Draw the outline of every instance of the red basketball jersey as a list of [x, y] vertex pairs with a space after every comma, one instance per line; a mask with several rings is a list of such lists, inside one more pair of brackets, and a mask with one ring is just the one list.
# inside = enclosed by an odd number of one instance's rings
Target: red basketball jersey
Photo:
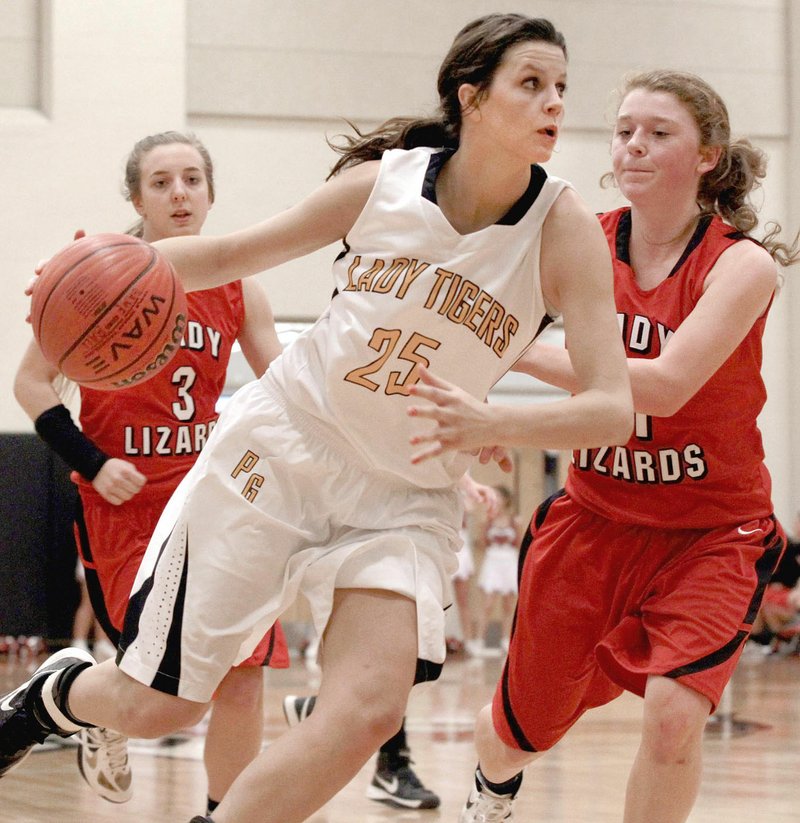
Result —
[[[101, 391], [81, 387], [80, 419], [83, 430], [106, 454], [131, 461], [149, 479], [140, 494], [157, 493], [163, 495], [166, 490], [174, 488], [195, 462], [217, 420], [216, 402], [223, 388], [232, 347], [245, 320], [241, 281], [220, 287], [187, 294], [189, 318], [180, 351], [158, 375], [137, 386], [114, 391]], [[81, 493], [95, 493], [90, 484], [81, 479]]]
[[[665, 418], [637, 414], [634, 433], [627, 445], [575, 451], [566, 484], [567, 492], [586, 507], [612, 520], [668, 528], [707, 528], [764, 517], [772, 513], [770, 477], [763, 463], [763, 446], [756, 420], [767, 396], [760, 372], [766, 310], [725, 363], [675, 415]], [[628, 358], [656, 359], [663, 347], [700, 299], [705, 278], [723, 251], [736, 242], [753, 242], [717, 217], [703, 217], [671, 275], [652, 290], [638, 288], [629, 260], [631, 211], [627, 207], [600, 216], [613, 256], [616, 305]]]

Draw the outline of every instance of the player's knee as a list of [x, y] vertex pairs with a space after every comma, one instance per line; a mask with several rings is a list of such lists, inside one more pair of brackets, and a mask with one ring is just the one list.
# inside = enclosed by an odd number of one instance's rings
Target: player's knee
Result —
[[380, 746], [396, 734], [400, 730], [403, 720], [406, 706], [405, 701], [401, 702], [390, 700], [374, 702], [366, 714], [365, 721], [363, 725], [364, 733], [368, 738], [367, 745], [376, 748]]
[[688, 760], [694, 757], [701, 742], [710, 704], [705, 698], [681, 687], [653, 698], [648, 694], [643, 731], [643, 744], [653, 759], [660, 763], [674, 763]]
[[701, 734], [694, 719], [685, 715], [663, 716], [656, 721], [645, 725], [643, 737], [643, 743], [649, 753], [651, 759], [658, 763], [664, 764], [685, 762], [694, 758], [701, 739]]
[[148, 738], [160, 737], [186, 727], [194, 725], [201, 720], [206, 710], [206, 705], [159, 693], [151, 690], [145, 698], [139, 697], [119, 705], [119, 729], [129, 737]]
[[372, 695], [369, 699], [354, 701], [352, 705], [353, 711], [340, 714], [339, 718], [354, 744], [370, 752], [375, 750], [396, 734], [401, 728], [406, 708], [406, 699], [390, 693]]
[[218, 688], [216, 702], [223, 701], [226, 706], [245, 712], [258, 709], [261, 705], [263, 694], [263, 676], [261, 668], [248, 668], [232, 669], [223, 679]]

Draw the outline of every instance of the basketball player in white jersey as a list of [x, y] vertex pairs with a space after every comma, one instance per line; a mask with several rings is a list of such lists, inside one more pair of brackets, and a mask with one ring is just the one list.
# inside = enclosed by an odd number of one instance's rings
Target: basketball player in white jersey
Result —
[[[399, 729], [413, 682], [437, 677], [445, 657], [444, 620], [462, 517], [457, 484], [473, 457], [508, 461], [493, 434], [502, 423], [505, 446], [577, 448], [624, 442], [631, 432], [632, 403], [613, 302], [609, 251], [595, 217], [569, 185], [542, 170], [555, 145], [564, 109], [566, 53], [563, 37], [548, 21], [495, 13], [467, 25], [457, 36], [439, 72], [440, 114], [428, 120], [398, 119], [348, 141], [329, 181], [296, 206], [251, 228], [220, 237], [173, 238], [156, 244], [174, 263], [188, 289], [202, 289], [247, 276], [339, 241], [344, 247], [333, 267], [337, 293], [318, 322], [283, 351], [262, 379], [236, 392], [194, 467], [167, 505], [133, 586], [117, 662], [98, 664], [73, 649], [54, 654], [25, 684], [0, 702], [0, 774], [16, 766], [42, 734], [71, 734], [84, 726], [103, 725], [140, 738], [163, 734], [201, 717], [221, 676], [240, 660], [301, 591], [307, 598], [323, 641], [321, 686], [314, 713], [274, 742], [241, 774], [213, 814], [213, 823], [290, 823], [307, 819], [352, 778], [377, 748]], [[573, 397], [552, 403], [510, 407], [480, 405], [482, 425], [445, 455], [447, 403], [427, 404], [441, 376], [480, 402], [555, 314], [562, 312], [579, 386]], [[424, 380], [423, 398], [409, 396]]]

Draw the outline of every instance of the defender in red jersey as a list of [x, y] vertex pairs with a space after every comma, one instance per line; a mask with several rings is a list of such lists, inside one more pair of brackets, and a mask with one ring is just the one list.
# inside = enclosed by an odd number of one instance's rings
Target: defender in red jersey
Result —
[[[538, 507], [522, 549], [519, 604], [508, 657], [492, 704], [481, 711], [476, 731], [481, 792], [509, 813], [525, 766], [555, 744], [588, 709], [604, 704], [628, 690], [645, 698], [641, 745], [628, 782], [624, 823], [681, 823], [688, 818], [700, 785], [702, 733], [748, 638], [765, 588], [784, 548], [785, 536], [774, 516], [757, 417], [766, 399], [760, 372], [762, 335], [777, 283], [777, 262], [785, 265], [798, 258], [797, 239], [791, 249], [771, 235], [760, 244], [747, 237], [758, 221], [748, 194], [765, 172], [765, 155], [745, 140], [731, 140], [726, 105], [702, 79], [679, 72], [653, 71], [630, 77], [621, 99], [612, 145], [613, 177], [631, 206], [600, 216], [614, 264], [615, 299], [628, 359], [636, 416], [634, 433], [625, 445], [577, 450], [564, 490]], [[516, 367], [573, 392], [583, 380], [566, 351], [534, 344]]]
[[[232, 348], [237, 340], [252, 370], [259, 376], [280, 351], [269, 301], [258, 284], [251, 279], [188, 294], [189, 318], [181, 349], [164, 371], [140, 387], [105, 392], [80, 386], [80, 432], [53, 387], [57, 372], [47, 364], [35, 343], [29, 347], [18, 371], [15, 387], [18, 400], [35, 422], [37, 430], [73, 469], [80, 496], [74, 531], [95, 613], [111, 640], [118, 642], [131, 588], [147, 544], [169, 498], [196, 460], [214, 428]], [[200, 232], [214, 198], [213, 169], [207, 150], [196, 138], [169, 131], [139, 140], [126, 163], [127, 194], [142, 219], [130, 232], [148, 241]], [[217, 690], [206, 739], [205, 758], [208, 777], [209, 808], [215, 807], [239, 773], [261, 749], [263, 734], [263, 666], [286, 667], [289, 663], [287, 646], [279, 623], [255, 646], [252, 656], [230, 671]], [[132, 791], [124, 738], [108, 729], [85, 729], [80, 733], [79, 764], [84, 778], [99, 795], [115, 803], [129, 800]]]
[[[763, 463], [764, 453], [757, 420], [767, 396], [761, 375], [762, 339], [767, 316], [767, 306], [750, 324], [742, 327], [744, 337], [722, 363], [673, 416], [637, 410], [634, 433], [627, 445], [576, 452], [566, 487], [570, 497], [610, 519], [666, 528], [703, 528], [767, 517], [772, 513], [770, 477]], [[632, 268], [629, 247], [633, 220], [631, 208], [625, 208], [600, 216], [611, 249], [615, 275], [615, 299], [626, 351], [630, 360], [657, 360], [669, 348], [670, 356], [676, 331], [695, 309], [708, 286], [707, 279], [721, 259], [722, 267], [739, 250], [745, 257], [764, 253], [754, 242], [717, 215], [705, 214], [698, 218], [680, 256], [662, 283], [652, 289], [641, 289]]]

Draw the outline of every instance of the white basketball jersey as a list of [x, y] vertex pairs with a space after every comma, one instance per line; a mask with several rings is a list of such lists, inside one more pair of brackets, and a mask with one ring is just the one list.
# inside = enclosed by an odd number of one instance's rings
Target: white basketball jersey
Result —
[[290, 344], [268, 371], [265, 379], [276, 380], [290, 400], [307, 412], [338, 429], [375, 468], [399, 475], [424, 488], [449, 486], [461, 476], [473, 458], [469, 455], [449, 453], [414, 467], [409, 437], [431, 423], [407, 416], [410, 403], [407, 387], [416, 380], [418, 363], [482, 400], [551, 318], [547, 314], [541, 290], [539, 264], [542, 223], [566, 183], [533, 166], [529, 190], [499, 223], [463, 236], [451, 226], [435, 202], [434, 177], [449, 154], [431, 148], [386, 151], [368, 202], [345, 240], [345, 249], [333, 264], [336, 292], [329, 307], [316, 324]]

